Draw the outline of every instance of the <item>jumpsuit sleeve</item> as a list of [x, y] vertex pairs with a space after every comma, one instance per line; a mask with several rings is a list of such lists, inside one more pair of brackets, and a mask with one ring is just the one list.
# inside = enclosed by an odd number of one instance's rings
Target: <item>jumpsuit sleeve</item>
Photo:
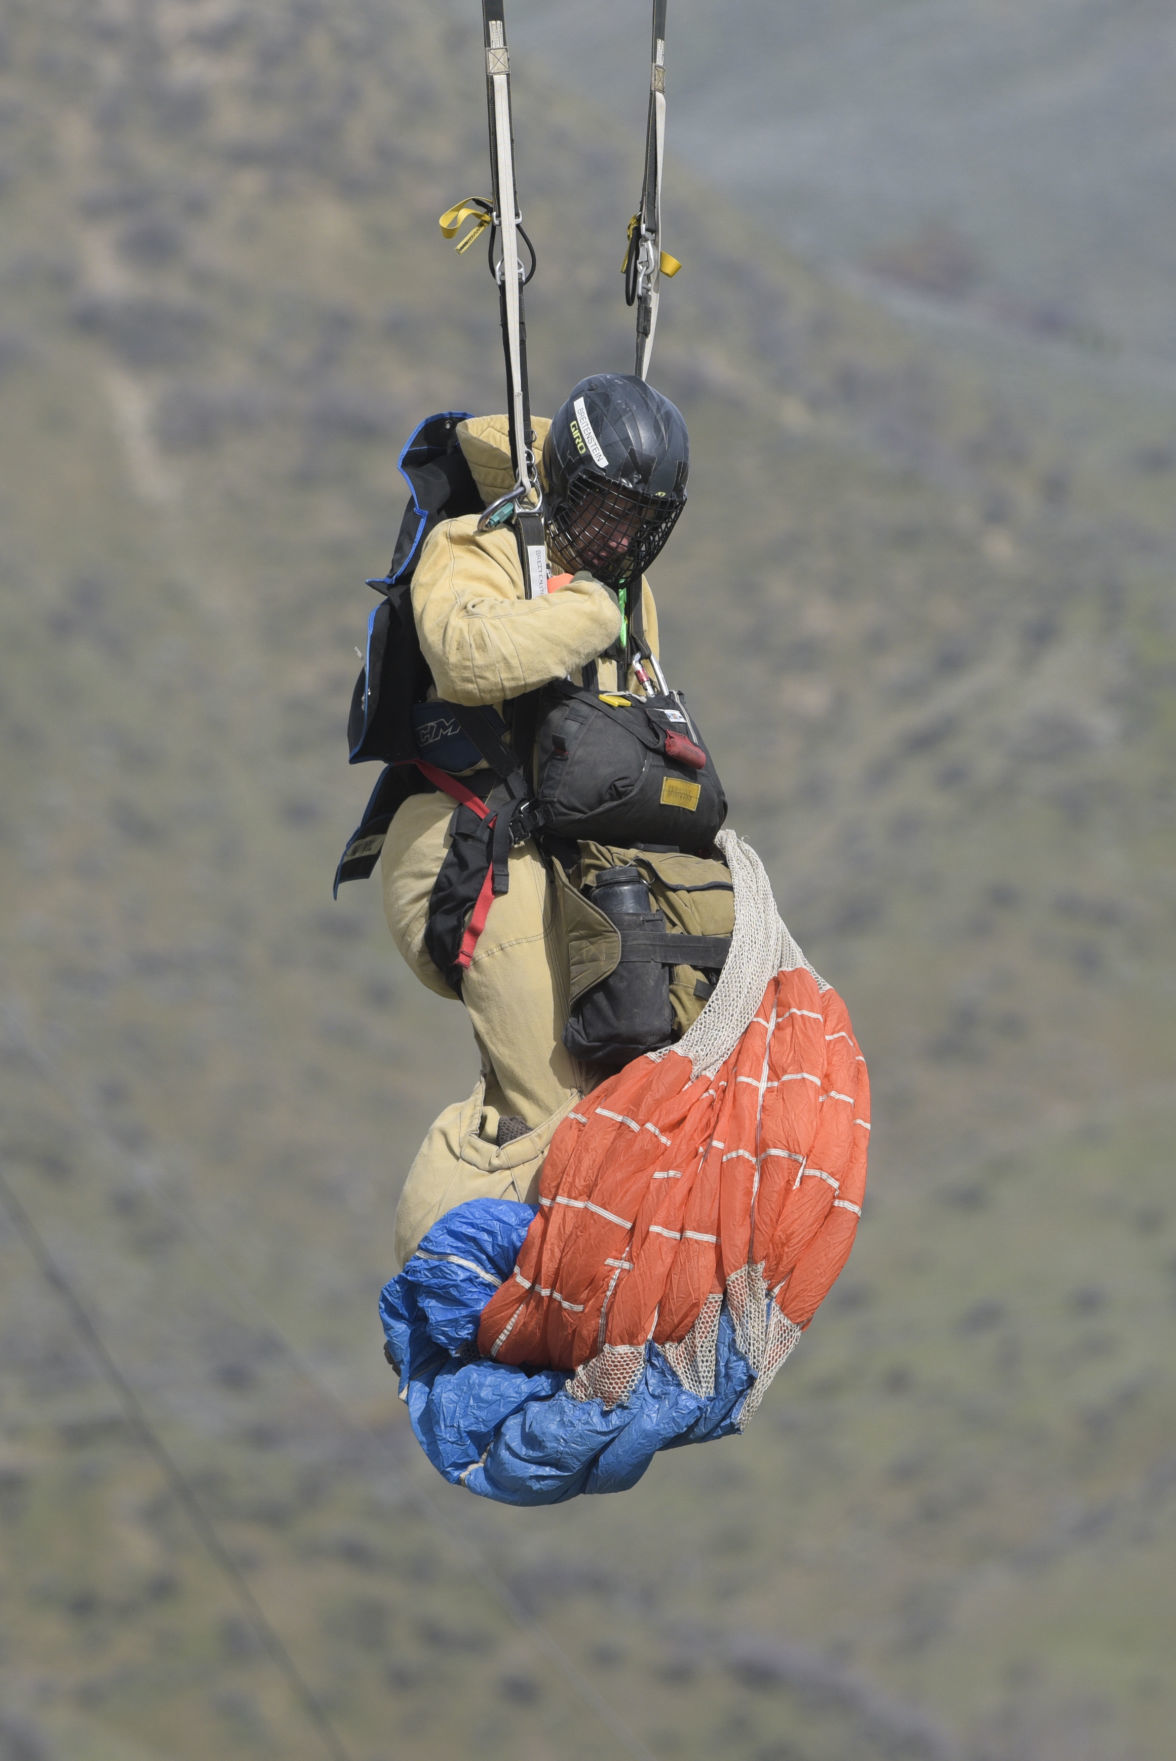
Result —
[[619, 635], [620, 613], [615, 599], [602, 584], [582, 573], [552, 595], [530, 600], [524, 599], [515, 538], [510, 531], [477, 532], [477, 516], [467, 516], [440, 524], [426, 541], [412, 582], [412, 604], [421, 646], [440, 696], [461, 704], [498, 704], [569, 673], [605, 651]]

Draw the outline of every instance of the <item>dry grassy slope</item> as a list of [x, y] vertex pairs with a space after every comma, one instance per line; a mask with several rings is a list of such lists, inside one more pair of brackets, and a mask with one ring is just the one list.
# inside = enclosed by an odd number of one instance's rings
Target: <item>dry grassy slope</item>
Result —
[[[437, 1494], [389, 1404], [371, 1317], [397, 1178], [432, 1112], [471, 1075], [463, 1023], [398, 972], [370, 888], [331, 904], [328, 876], [369, 781], [343, 770], [341, 727], [371, 570], [383, 564], [401, 501], [391, 463], [406, 426], [433, 404], [497, 402], [500, 373], [489, 282], [432, 235], [436, 211], [484, 178], [477, 44], [420, 8], [389, 33], [378, 5], [14, 4], [0, 46], [3, 671], [4, 1173], [85, 1295], [117, 1358], [356, 1755], [499, 1753], [624, 1753], [610, 1709], [659, 1754], [828, 1755], [1159, 1756], [1170, 1717], [1159, 1646], [1169, 1603], [1155, 1564], [1171, 1525], [1171, 1211], [1167, 1193], [1172, 684], [1170, 408], [1161, 393], [1126, 397], [1014, 346], [954, 357], [833, 293], [710, 201], [681, 211], [686, 275], [667, 294], [658, 375], [691, 415], [698, 488], [662, 574], [669, 649], [731, 781], [734, 820], [766, 854], [795, 933], [849, 997], [878, 1082], [877, 1198], [847, 1281], [746, 1444], [670, 1458], [627, 1499], [520, 1518]], [[8, 1217], [0, 1226], [4, 1318], [0, 1743], [64, 1756], [317, 1753], [305, 1713], [270, 1663]], [[570, 102], [519, 127], [527, 213], [544, 259], [529, 305], [537, 405], [598, 361], [630, 358], [615, 269], [633, 158]], [[588, 1672], [587, 1690], [541, 1648], [547, 1634]]]

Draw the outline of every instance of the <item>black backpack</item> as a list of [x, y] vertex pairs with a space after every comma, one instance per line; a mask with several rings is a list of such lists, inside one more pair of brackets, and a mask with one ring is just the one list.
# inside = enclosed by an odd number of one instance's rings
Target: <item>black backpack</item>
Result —
[[397, 463], [412, 492], [404, 513], [387, 574], [366, 583], [382, 596], [369, 615], [363, 664], [353, 691], [348, 719], [349, 763], [381, 761], [385, 767], [337, 866], [334, 894], [343, 882], [371, 876], [393, 816], [407, 796], [435, 786], [420, 770], [412, 707], [423, 700], [433, 680], [420, 648], [411, 607], [411, 580], [425, 540], [439, 521], [480, 511], [484, 505], [458, 443], [457, 428], [468, 412], [444, 412], [427, 417], [411, 435]]

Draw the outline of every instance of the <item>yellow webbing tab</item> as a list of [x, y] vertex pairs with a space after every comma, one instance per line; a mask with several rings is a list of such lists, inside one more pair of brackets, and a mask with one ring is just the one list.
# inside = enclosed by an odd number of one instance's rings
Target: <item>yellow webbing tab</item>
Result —
[[448, 239], [453, 237], [468, 220], [473, 222], [467, 234], [457, 242], [455, 248], [458, 253], [465, 253], [492, 222], [491, 206], [478, 198], [468, 198], [445, 211], [439, 218], [439, 224], [444, 236]]
[[[682, 262], [663, 250], [660, 254], [660, 272], [667, 277], [675, 276], [682, 266]], [[631, 241], [640, 221], [640, 214], [635, 214], [631, 218], [627, 230], [627, 239], [631, 245]], [[629, 248], [626, 253], [621, 265], [622, 274], [627, 270], [629, 259]]]

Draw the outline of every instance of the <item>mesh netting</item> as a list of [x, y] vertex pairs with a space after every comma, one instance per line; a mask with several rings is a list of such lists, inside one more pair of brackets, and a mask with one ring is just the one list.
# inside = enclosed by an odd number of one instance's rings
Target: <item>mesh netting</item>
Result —
[[[717, 1348], [721, 1316], [726, 1305], [734, 1323], [739, 1350], [756, 1376], [738, 1412], [738, 1429], [745, 1430], [760, 1406], [774, 1378], [803, 1333], [768, 1296], [761, 1267], [747, 1267], [729, 1279], [725, 1296], [715, 1290], [707, 1299], [691, 1329], [681, 1341], [665, 1343], [658, 1348], [683, 1388], [700, 1399], [712, 1399], [716, 1390]], [[600, 1400], [608, 1411], [631, 1400], [642, 1379], [647, 1355], [645, 1347], [605, 1345], [592, 1359], [578, 1368], [565, 1386], [576, 1401]]]
[[661, 1347], [664, 1356], [683, 1387], [700, 1398], [710, 1398], [715, 1391], [716, 1349], [723, 1302], [722, 1294], [716, 1290], [708, 1296], [693, 1326], [683, 1340], [666, 1344]]
[[624, 1404], [631, 1398], [642, 1378], [646, 1359], [646, 1347], [605, 1345], [597, 1355], [577, 1369], [566, 1385], [568, 1393], [578, 1401], [599, 1399], [607, 1409]]
[[755, 851], [732, 831], [719, 832], [716, 842], [731, 873], [735, 899], [735, 919], [731, 947], [714, 991], [701, 1014], [672, 1049], [691, 1060], [693, 1075], [714, 1074], [732, 1053], [754, 1017], [771, 979], [778, 971], [807, 967], [822, 991], [830, 989], [810, 965], [779, 915], [768, 877]]
[[802, 1329], [787, 1317], [776, 1304], [772, 1303], [766, 1310], [767, 1322], [760, 1362], [752, 1367], [757, 1371], [756, 1379], [746, 1396], [738, 1417], [739, 1429], [744, 1431], [757, 1411], [775, 1376], [801, 1337]]
[[552, 553], [570, 570], [585, 569], [614, 590], [630, 580], [638, 579], [663, 548], [684, 506], [684, 497], [651, 499], [638, 491], [621, 486], [594, 472], [580, 469], [572, 479], [565, 496], [549, 509], [547, 535]]
[[757, 1368], [763, 1357], [767, 1326], [767, 1287], [764, 1280], [762, 1264], [741, 1267], [728, 1278], [725, 1295], [735, 1332], [736, 1343], [741, 1353], [753, 1367]]

